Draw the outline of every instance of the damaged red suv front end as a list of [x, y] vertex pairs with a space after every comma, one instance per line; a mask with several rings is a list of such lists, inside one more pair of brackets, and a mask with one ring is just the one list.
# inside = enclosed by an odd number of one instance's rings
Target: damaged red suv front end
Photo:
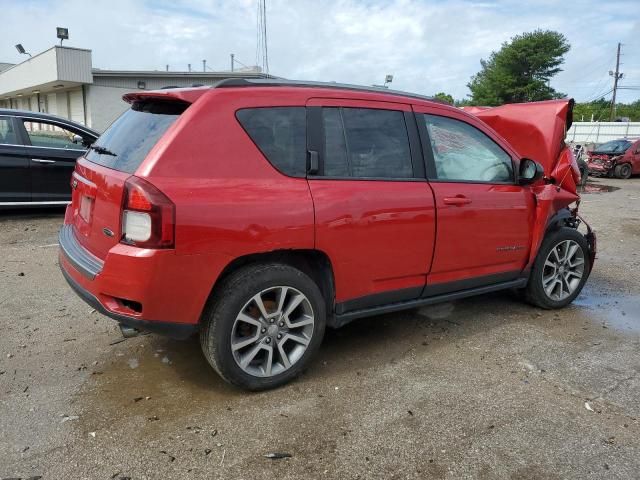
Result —
[[592, 263], [595, 258], [596, 250], [595, 234], [591, 228], [578, 214], [580, 199], [577, 189], [581, 176], [578, 164], [572, 151], [565, 143], [566, 133], [572, 124], [574, 99], [564, 99], [518, 104], [509, 104], [498, 107], [464, 107], [466, 111], [473, 114], [489, 125], [509, 142], [523, 158], [530, 158], [540, 163], [544, 170], [544, 182], [534, 186], [533, 191], [536, 197], [536, 215], [530, 261], [533, 262], [547, 230], [555, 222], [554, 218], [562, 218], [562, 222], [570, 224], [576, 227], [581, 223], [585, 225], [587, 232], [585, 236], [590, 246]]

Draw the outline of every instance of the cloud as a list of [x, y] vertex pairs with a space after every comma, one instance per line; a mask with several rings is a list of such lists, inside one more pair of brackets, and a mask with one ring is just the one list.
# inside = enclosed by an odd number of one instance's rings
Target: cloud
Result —
[[[360, 0], [310, 1], [267, 0], [269, 61], [271, 73], [288, 78], [368, 84], [382, 83], [387, 72], [394, 75], [393, 87], [425, 94], [445, 91], [461, 99], [469, 93], [466, 84], [479, 67], [479, 61], [514, 35], [539, 28], [556, 30], [565, 34], [572, 45], [562, 72], [551, 83], [556, 88], [582, 101], [612, 88], [608, 71], [614, 68], [616, 43], [623, 41], [623, 68], [626, 85], [640, 85], [640, 23], [632, 16], [636, 0], [564, 2], [560, 9], [556, 0], [523, 1], [421, 0]], [[186, 70], [188, 63], [199, 69], [203, 58], [213, 69], [228, 69], [230, 52], [245, 64], [256, 64], [256, 0], [160, 0], [132, 1], [34, 0], [22, 1], [0, 0], [4, 19], [0, 47], [0, 61], [17, 62], [22, 60], [12, 45], [22, 42], [32, 53], [44, 50], [55, 43], [55, 26], [67, 26], [70, 30], [69, 45], [93, 49], [94, 66], [107, 69], [164, 69], [167, 63], [175, 70]], [[638, 98], [639, 91], [622, 90], [619, 98], [628, 101]]]

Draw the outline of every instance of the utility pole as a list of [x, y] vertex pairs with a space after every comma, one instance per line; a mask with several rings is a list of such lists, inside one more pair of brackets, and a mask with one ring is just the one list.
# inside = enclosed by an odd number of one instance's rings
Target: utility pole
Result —
[[613, 94], [611, 107], [610, 120], [613, 121], [615, 120], [616, 110], [616, 97], [618, 85], [618, 81], [623, 77], [623, 74], [619, 72], [620, 59], [621, 43], [618, 43], [617, 49], [617, 53], [616, 66], [615, 72], [609, 71], [609, 75], [614, 77]]

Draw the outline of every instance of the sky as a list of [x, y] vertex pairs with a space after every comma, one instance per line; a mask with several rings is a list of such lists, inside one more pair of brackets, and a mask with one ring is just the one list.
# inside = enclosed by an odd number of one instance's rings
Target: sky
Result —
[[[608, 71], [614, 70], [617, 43], [622, 42], [622, 87], [640, 87], [640, 20], [638, 0], [519, 1], [475, 0], [266, 0], [268, 58], [271, 74], [291, 79], [341, 82], [367, 85], [383, 83], [386, 73], [394, 76], [392, 88], [430, 95], [443, 91], [461, 100], [470, 93], [466, 85], [480, 67], [480, 61], [515, 35], [537, 29], [551, 29], [564, 33], [571, 45], [561, 72], [550, 82], [553, 87], [579, 101], [595, 99], [604, 94], [610, 100], [613, 80]], [[229, 70], [229, 53], [245, 65], [256, 65], [257, 27], [258, 0], [0, 0], [3, 21], [0, 31], [0, 62], [18, 63], [24, 60], [13, 45], [21, 42], [33, 55], [57, 43], [55, 26], [69, 27], [70, 38], [64, 45], [92, 49], [94, 68], [131, 70], [158, 69], [187, 70], [187, 63], [201, 70], [203, 58], [213, 70]], [[622, 89], [617, 96], [620, 101], [629, 102], [640, 98], [640, 89]]]

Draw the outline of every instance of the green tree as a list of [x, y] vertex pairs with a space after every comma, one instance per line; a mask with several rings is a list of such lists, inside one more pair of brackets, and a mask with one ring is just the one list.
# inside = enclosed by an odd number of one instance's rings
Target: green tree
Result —
[[600, 98], [599, 100], [595, 100], [587, 103], [576, 103], [573, 112], [573, 117], [574, 121], [591, 121], [592, 115], [594, 121], [608, 121], [611, 103], [611, 101]]
[[455, 104], [454, 103], [454, 99], [453, 96], [444, 92], [437, 92], [433, 97], [438, 100], [443, 101], [451, 105]]
[[468, 86], [472, 93], [471, 98], [473, 104], [478, 105], [496, 106], [506, 103], [537, 101], [564, 97], [565, 95], [554, 90], [549, 84], [549, 80], [561, 70], [560, 66], [564, 61], [564, 55], [571, 49], [567, 40], [560, 32], [537, 30], [515, 36], [508, 42], [504, 42], [499, 52], [492, 52], [488, 60], [481, 59], [482, 70], [472, 77]]
[[[611, 106], [611, 100], [602, 99], [584, 103], [576, 103], [573, 113], [574, 121], [589, 121], [593, 118], [594, 121], [609, 121], [610, 110]], [[640, 99], [628, 104], [616, 103], [616, 116], [619, 118], [628, 118], [633, 122], [640, 121]]]

